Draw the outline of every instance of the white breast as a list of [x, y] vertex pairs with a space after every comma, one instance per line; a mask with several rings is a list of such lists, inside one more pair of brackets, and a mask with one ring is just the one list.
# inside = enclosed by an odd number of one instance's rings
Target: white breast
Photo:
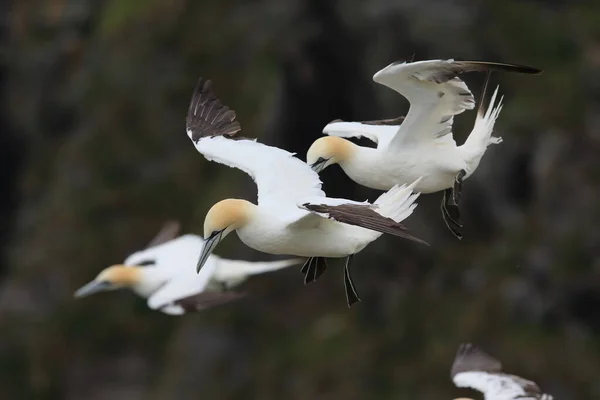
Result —
[[162, 268], [153, 267], [149, 266], [149, 267], [140, 268], [142, 276], [140, 282], [131, 288], [135, 293], [144, 298], [147, 298], [159, 289], [171, 279], [173, 274]]
[[410, 184], [420, 177], [424, 177], [415, 188], [416, 192], [431, 193], [446, 189], [453, 185], [454, 179], [460, 170], [466, 168], [462, 157], [458, 157], [456, 147], [432, 145], [419, 148], [412, 147], [404, 151], [389, 152], [384, 149], [379, 149], [359, 147], [353, 158], [349, 161], [340, 164], [346, 174], [353, 180], [361, 185], [381, 190], [388, 190], [396, 184]]
[[308, 219], [308, 223], [288, 224], [268, 215], [268, 210], [263, 210], [263, 215], [258, 216], [245, 227], [237, 230], [238, 236], [248, 246], [257, 250], [271, 254], [292, 255], [303, 257], [319, 256], [324, 257], [344, 257], [359, 252], [369, 243], [381, 235], [380, 233], [326, 219], [316, 216]]

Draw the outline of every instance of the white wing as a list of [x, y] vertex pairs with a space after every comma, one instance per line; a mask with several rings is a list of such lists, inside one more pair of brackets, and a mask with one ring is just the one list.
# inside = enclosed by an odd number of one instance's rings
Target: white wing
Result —
[[453, 116], [475, 107], [475, 100], [473, 95], [466, 85], [458, 76], [464, 72], [502, 70], [525, 73], [540, 73], [541, 71], [533, 68], [509, 64], [471, 61], [457, 61], [450, 60], [432, 60], [407, 63], [393, 63], [376, 73], [373, 77], [374, 81], [390, 88], [403, 95], [410, 103], [410, 109], [404, 121], [389, 145], [391, 150], [417, 143], [433, 142], [456, 145], [452, 135]]
[[214, 137], [204, 137], [195, 144], [197, 150], [209, 160], [242, 170], [252, 177], [258, 188], [258, 203], [271, 209], [289, 220], [294, 221], [305, 216], [307, 212], [296, 207], [297, 200], [306, 197], [325, 197], [325, 193], [321, 189], [322, 184], [317, 173], [293, 154], [282, 149], [270, 146], [251, 140], [243, 139], [235, 140], [220, 136]]
[[187, 234], [153, 247], [142, 250], [132, 254], [124, 261], [124, 265], [143, 265], [147, 264], [152, 265], [157, 268], [172, 270], [174, 274], [191, 272], [195, 275], [195, 266], [199, 255], [204, 245], [204, 240], [198, 235]]
[[176, 275], [162, 287], [150, 296], [147, 303], [151, 309], [160, 309], [167, 306], [172, 306], [174, 302], [183, 298], [195, 295], [204, 291], [216, 269], [217, 265], [215, 258], [209, 258], [205, 265], [197, 275], [195, 272], [195, 258], [193, 258], [190, 266], [189, 273], [180, 273]]
[[516, 381], [514, 376], [505, 374], [500, 374], [477, 371], [471, 372], [464, 372], [456, 374], [453, 378], [453, 381], [457, 387], [466, 387], [474, 389], [484, 393], [485, 400], [498, 400], [535, 399], [538, 397], [529, 397], [527, 393], [520, 382]]
[[347, 122], [339, 120], [331, 122], [324, 127], [323, 132], [328, 135], [346, 138], [353, 137], [364, 137], [378, 144], [377, 148], [385, 148], [394, 137], [399, 128], [400, 123], [400, 119], [396, 125], [387, 125], [373, 124], [361, 122]]

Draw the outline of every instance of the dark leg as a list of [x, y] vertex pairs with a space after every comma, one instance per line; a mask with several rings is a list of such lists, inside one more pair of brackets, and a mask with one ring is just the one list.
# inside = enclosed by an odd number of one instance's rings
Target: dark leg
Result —
[[357, 302], [361, 301], [355, 288], [350, 272], [349, 268], [353, 255], [349, 255], [346, 261], [346, 264], [344, 270], [344, 281], [348, 307], [350, 307]]
[[453, 187], [453, 199], [455, 204], [458, 205], [459, 202], [462, 195], [462, 187], [463, 179], [466, 175], [466, 170], [462, 170], [456, 175], [455, 180]]
[[327, 268], [327, 265], [326, 258], [322, 257], [316, 257], [316, 264], [315, 273], [313, 281], [315, 281], [324, 273]]
[[441, 206], [442, 214], [444, 221], [451, 232], [459, 239], [463, 237], [460, 230], [463, 226], [460, 220], [460, 210], [458, 204], [460, 200], [462, 192], [462, 183], [463, 179], [466, 174], [465, 170], [461, 170], [455, 178], [453, 188], [446, 189], [444, 192]]
[[303, 267], [301, 269], [301, 273], [305, 275], [306, 275], [307, 271], [308, 271], [309, 263], [311, 262], [311, 258], [309, 256], [303, 265]]
[[313, 257], [309, 257], [307, 261], [305, 263], [302, 269], [302, 271], [305, 275], [304, 284], [310, 283], [310, 282], [314, 281], [316, 266], [315, 258]]
[[302, 273], [305, 274], [305, 284], [316, 281], [319, 277], [323, 274], [327, 267], [326, 259], [322, 257], [310, 257], [305, 263], [301, 270]]
[[460, 213], [459, 209], [457, 205], [453, 203], [453, 196], [452, 189], [446, 189], [443, 194], [441, 208], [444, 219], [451, 223], [456, 227], [460, 228], [463, 226], [460, 220]]

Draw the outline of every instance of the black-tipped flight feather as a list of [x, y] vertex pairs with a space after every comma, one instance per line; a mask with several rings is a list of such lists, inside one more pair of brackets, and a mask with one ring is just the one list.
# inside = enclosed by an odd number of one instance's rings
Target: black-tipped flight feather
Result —
[[466, 343], [459, 346], [451, 371], [451, 378], [457, 387], [466, 387], [474, 389], [484, 393], [485, 400], [554, 400], [551, 395], [543, 393], [535, 383], [515, 375], [512, 375], [502, 372], [502, 366], [501, 362], [470, 343]]
[[224, 136], [236, 139], [236, 135], [241, 129], [240, 123], [236, 119], [236, 113], [227, 106], [223, 104], [213, 91], [212, 81], [199, 78], [191, 99], [186, 120], [186, 129], [191, 139], [196, 142], [203, 137]]

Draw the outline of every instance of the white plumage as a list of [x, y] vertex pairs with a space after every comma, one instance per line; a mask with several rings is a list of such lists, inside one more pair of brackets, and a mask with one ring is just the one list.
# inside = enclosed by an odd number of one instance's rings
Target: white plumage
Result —
[[485, 400], [553, 400], [552, 396], [548, 394], [542, 393], [538, 386], [533, 382], [514, 375], [510, 375], [502, 372], [502, 367], [501, 363], [478, 348], [470, 344], [462, 344], [459, 348], [453, 365], [451, 374], [454, 384], [458, 387], [463, 387], [475, 389], [483, 393]]
[[224, 236], [234, 230], [245, 244], [257, 250], [273, 254], [288, 254], [306, 257], [345, 257], [357, 253], [385, 232], [423, 242], [408, 234], [400, 222], [412, 213], [418, 194], [411, 193], [418, 180], [410, 185], [395, 186], [373, 204], [342, 199], [328, 198], [321, 189], [322, 184], [317, 173], [291, 153], [279, 148], [268, 146], [253, 140], [231, 136], [240, 129], [235, 117], [235, 113], [222, 104], [212, 91], [210, 82], [200, 81], [192, 97], [187, 123], [187, 133], [197, 149], [206, 159], [242, 170], [252, 177], [258, 188], [258, 205], [242, 200], [228, 199], [215, 204], [207, 214], [204, 228], [207, 245], [198, 262], [198, 269], [202, 268], [207, 256]]
[[[109, 267], [93, 281], [78, 291], [78, 296], [90, 294], [96, 291], [100, 282], [108, 282], [112, 284], [100, 290], [106, 290], [127, 287], [140, 296], [146, 298], [149, 308], [159, 310], [172, 316], [186, 313], [186, 306], [178, 303], [187, 298], [186, 304], [197, 310], [237, 298], [241, 294], [223, 291], [239, 284], [252, 275], [273, 271], [304, 262], [298, 258], [267, 262], [253, 262], [238, 260], [230, 260], [213, 255], [207, 260], [206, 267], [197, 275], [195, 268], [196, 262], [204, 246], [204, 240], [198, 235], [187, 234], [134, 253], [127, 257], [122, 266]], [[196, 302], [192, 296], [198, 296]], [[199, 295], [207, 292], [206, 296]], [[88, 292], [90, 287], [93, 292]]]
[[[473, 129], [463, 146], [457, 146], [452, 134], [454, 116], [475, 107], [475, 99], [466, 84], [456, 76], [467, 71], [488, 71], [496, 69], [528, 73], [539, 73], [540, 71], [532, 68], [506, 64], [479, 62], [464, 62], [451, 60], [432, 60], [407, 63], [393, 63], [379, 71], [373, 76], [373, 80], [392, 89], [405, 97], [410, 103], [410, 109], [402, 123], [394, 122], [372, 121], [367, 123], [334, 121], [326, 126], [322, 132], [330, 136], [342, 138], [365, 137], [377, 143], [376, 148], [358, 146], [349, 141], [325, 137], [316, 140], [307, 153], [307, 163], [319, 172], [328, 166], [337, 163], [351, 179], [360, 184], [374, 189], [387, 190], [397, 184], [407, 184], [422, 176], [421, 181], [414, 187], [417, 192], [430, 193], [453, 188], [474, 172], [489, 145], [502, 142], [500, 138], [492, 137], [494, 125], [502, 108], [502, 97], [496, 105], [497, 89], [493, 94], [488, 109], [480, 107]], [[457, 210], [445, 214], [445, 219], [458, 219]], [[452, 230], [459, 237], [460, 220]], [[454, 203], [459, 199], [457, 193]]]

